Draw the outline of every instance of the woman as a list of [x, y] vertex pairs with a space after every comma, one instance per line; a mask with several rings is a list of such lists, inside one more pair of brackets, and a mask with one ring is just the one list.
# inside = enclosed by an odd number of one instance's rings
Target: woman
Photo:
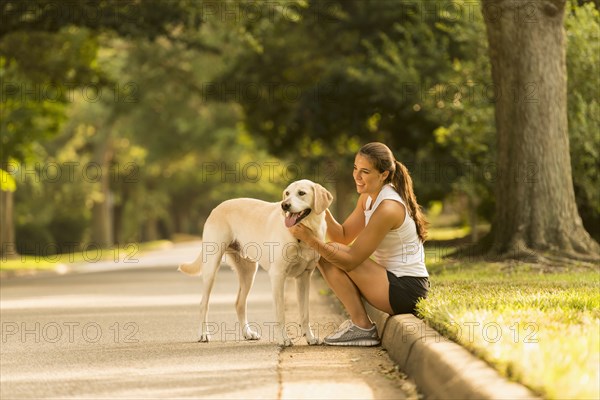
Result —
[[413, 312], [418, 299], [426, 297], [429, 287], [428, 274], [424, 261], [423, 243], [426, 236], [426, 222], [417, 203], [410, 176], [406, 167], [395, 159], [390, 149], [382, 143], [369, 143], [362, 147], [356, 155], [353, 175], [359, 197], [356, 207], [343, 224], [339, 224], [327, 209], [326, 211], [327, 235], [332, 242], [326, 243], [317, 239], [311, 230], [300, 223], [290, 228], [291, 233], [298, 239], [308, 244], [321, 255], [318, 267], [326, 281], [347, 310], [351, 319], [343, 323], [337, 331], [325, 338], [325, 343], [331, 345], [347, 345], [372, 346], [381, 343], [376, 328], [370, 319], [361, 300], [361, 295], [373, 306], [391, 315]]

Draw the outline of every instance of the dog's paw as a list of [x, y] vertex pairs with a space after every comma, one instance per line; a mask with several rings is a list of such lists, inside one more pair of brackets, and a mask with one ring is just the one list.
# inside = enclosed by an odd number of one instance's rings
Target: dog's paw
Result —
[[322, 340], [321, 342], [320, 339], [316, 337], [306, 337], [306, 342], [307, 340], [308, 345], [318, 345], [322, 344]]
[[210, 339], [208, 334], [201, 334], [200, 339], [197, 341], [200, 343], [207, 343], [211, 340]]
[[243, 330], [243, 335], [246, 340], [259, 340], [261, 337], [259, 333], [251, 329], [250, 327], [246, 326]]
[[283, 347], [289, 347], [293, 345], [292, 340], [288, 338], [283, 338], [279, 340], [279, 345]]

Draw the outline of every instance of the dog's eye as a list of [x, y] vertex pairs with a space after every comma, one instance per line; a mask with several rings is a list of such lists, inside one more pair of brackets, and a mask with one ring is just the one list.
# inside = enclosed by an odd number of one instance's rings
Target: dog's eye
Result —
[[303, 191], [299, 191], [298, 194], [300, 196], [304, 196], [306, 193]]
[[286, 191], [285, 194], [285, 196], [289, 196], [289, 191]]

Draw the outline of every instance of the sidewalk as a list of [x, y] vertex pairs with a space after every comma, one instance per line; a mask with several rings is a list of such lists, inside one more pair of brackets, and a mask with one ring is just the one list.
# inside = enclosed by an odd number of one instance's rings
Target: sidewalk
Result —
[[[385, 350], [380, 347], [368, 347], [308, 346], [302, 337], [291, 347], [282, 349], [280, 356], [280, 374], [282, 382], [281, 399], [417, 399], [418, 395], [413, 382], [409, 380], [400, 372]], [[315, 328], [321, 328], [318, 333], [321, 340], [341, 323], [344, 318], [336, 300], [325, 293], [330, 293], [326, 284], [318, 272], [314, 273], [311, 283], [310, 303], [311, 325]], [[288, 279], [286, 286], [286, 321], [299, 322], [298, 310], [293, 279]]]

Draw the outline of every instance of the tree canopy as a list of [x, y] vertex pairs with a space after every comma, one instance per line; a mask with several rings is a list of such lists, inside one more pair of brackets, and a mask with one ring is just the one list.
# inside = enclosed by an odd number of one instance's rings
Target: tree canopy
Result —
[[[466, 199], [465, 224], [494, 220], [494, 185], [497, 172], [494, 109], [496, 102], [485, 36], [485, 18], [480, 8], [446, 0], [439, 0], [432, 9], [427, 2], [363, 1], [328, 1], [244, 2], [100, 0], [88, 1], [2, 1], [3, 22], [0, 26], [0, 72], [2, 79], [1, 153], [3, 189], [15, 188], [15, 227], [22, 252], [33, 242], [84, 243], [99, 241], [98, 235], [113, 243], [170, 236], [176, 233], [196, 233], [213, 205], [228, 197], [251, 196], [277, 201], [280, 189], [291, 179], [305, 177], [321, 182], [335, 192], [338, 218], [342, 218], [353, 202], [351, 168], [354, 152], [367, 141], [385, 141], [412, 172], [419, 202], [426, 208], [451, 196]], [[598, 8], [592, 3], [578, 4], [570, 2], [565, 21], [567, 37], [568, 112], [572, 167], [577, 205], [587, 229], [597, 238], [600, 216], [597, 169], [598, 165]], [[90, 165], [98, 164], [105, 180], [89, 179]], [[56, 164], [64, 175], [58, 180], [47, 166]]]

